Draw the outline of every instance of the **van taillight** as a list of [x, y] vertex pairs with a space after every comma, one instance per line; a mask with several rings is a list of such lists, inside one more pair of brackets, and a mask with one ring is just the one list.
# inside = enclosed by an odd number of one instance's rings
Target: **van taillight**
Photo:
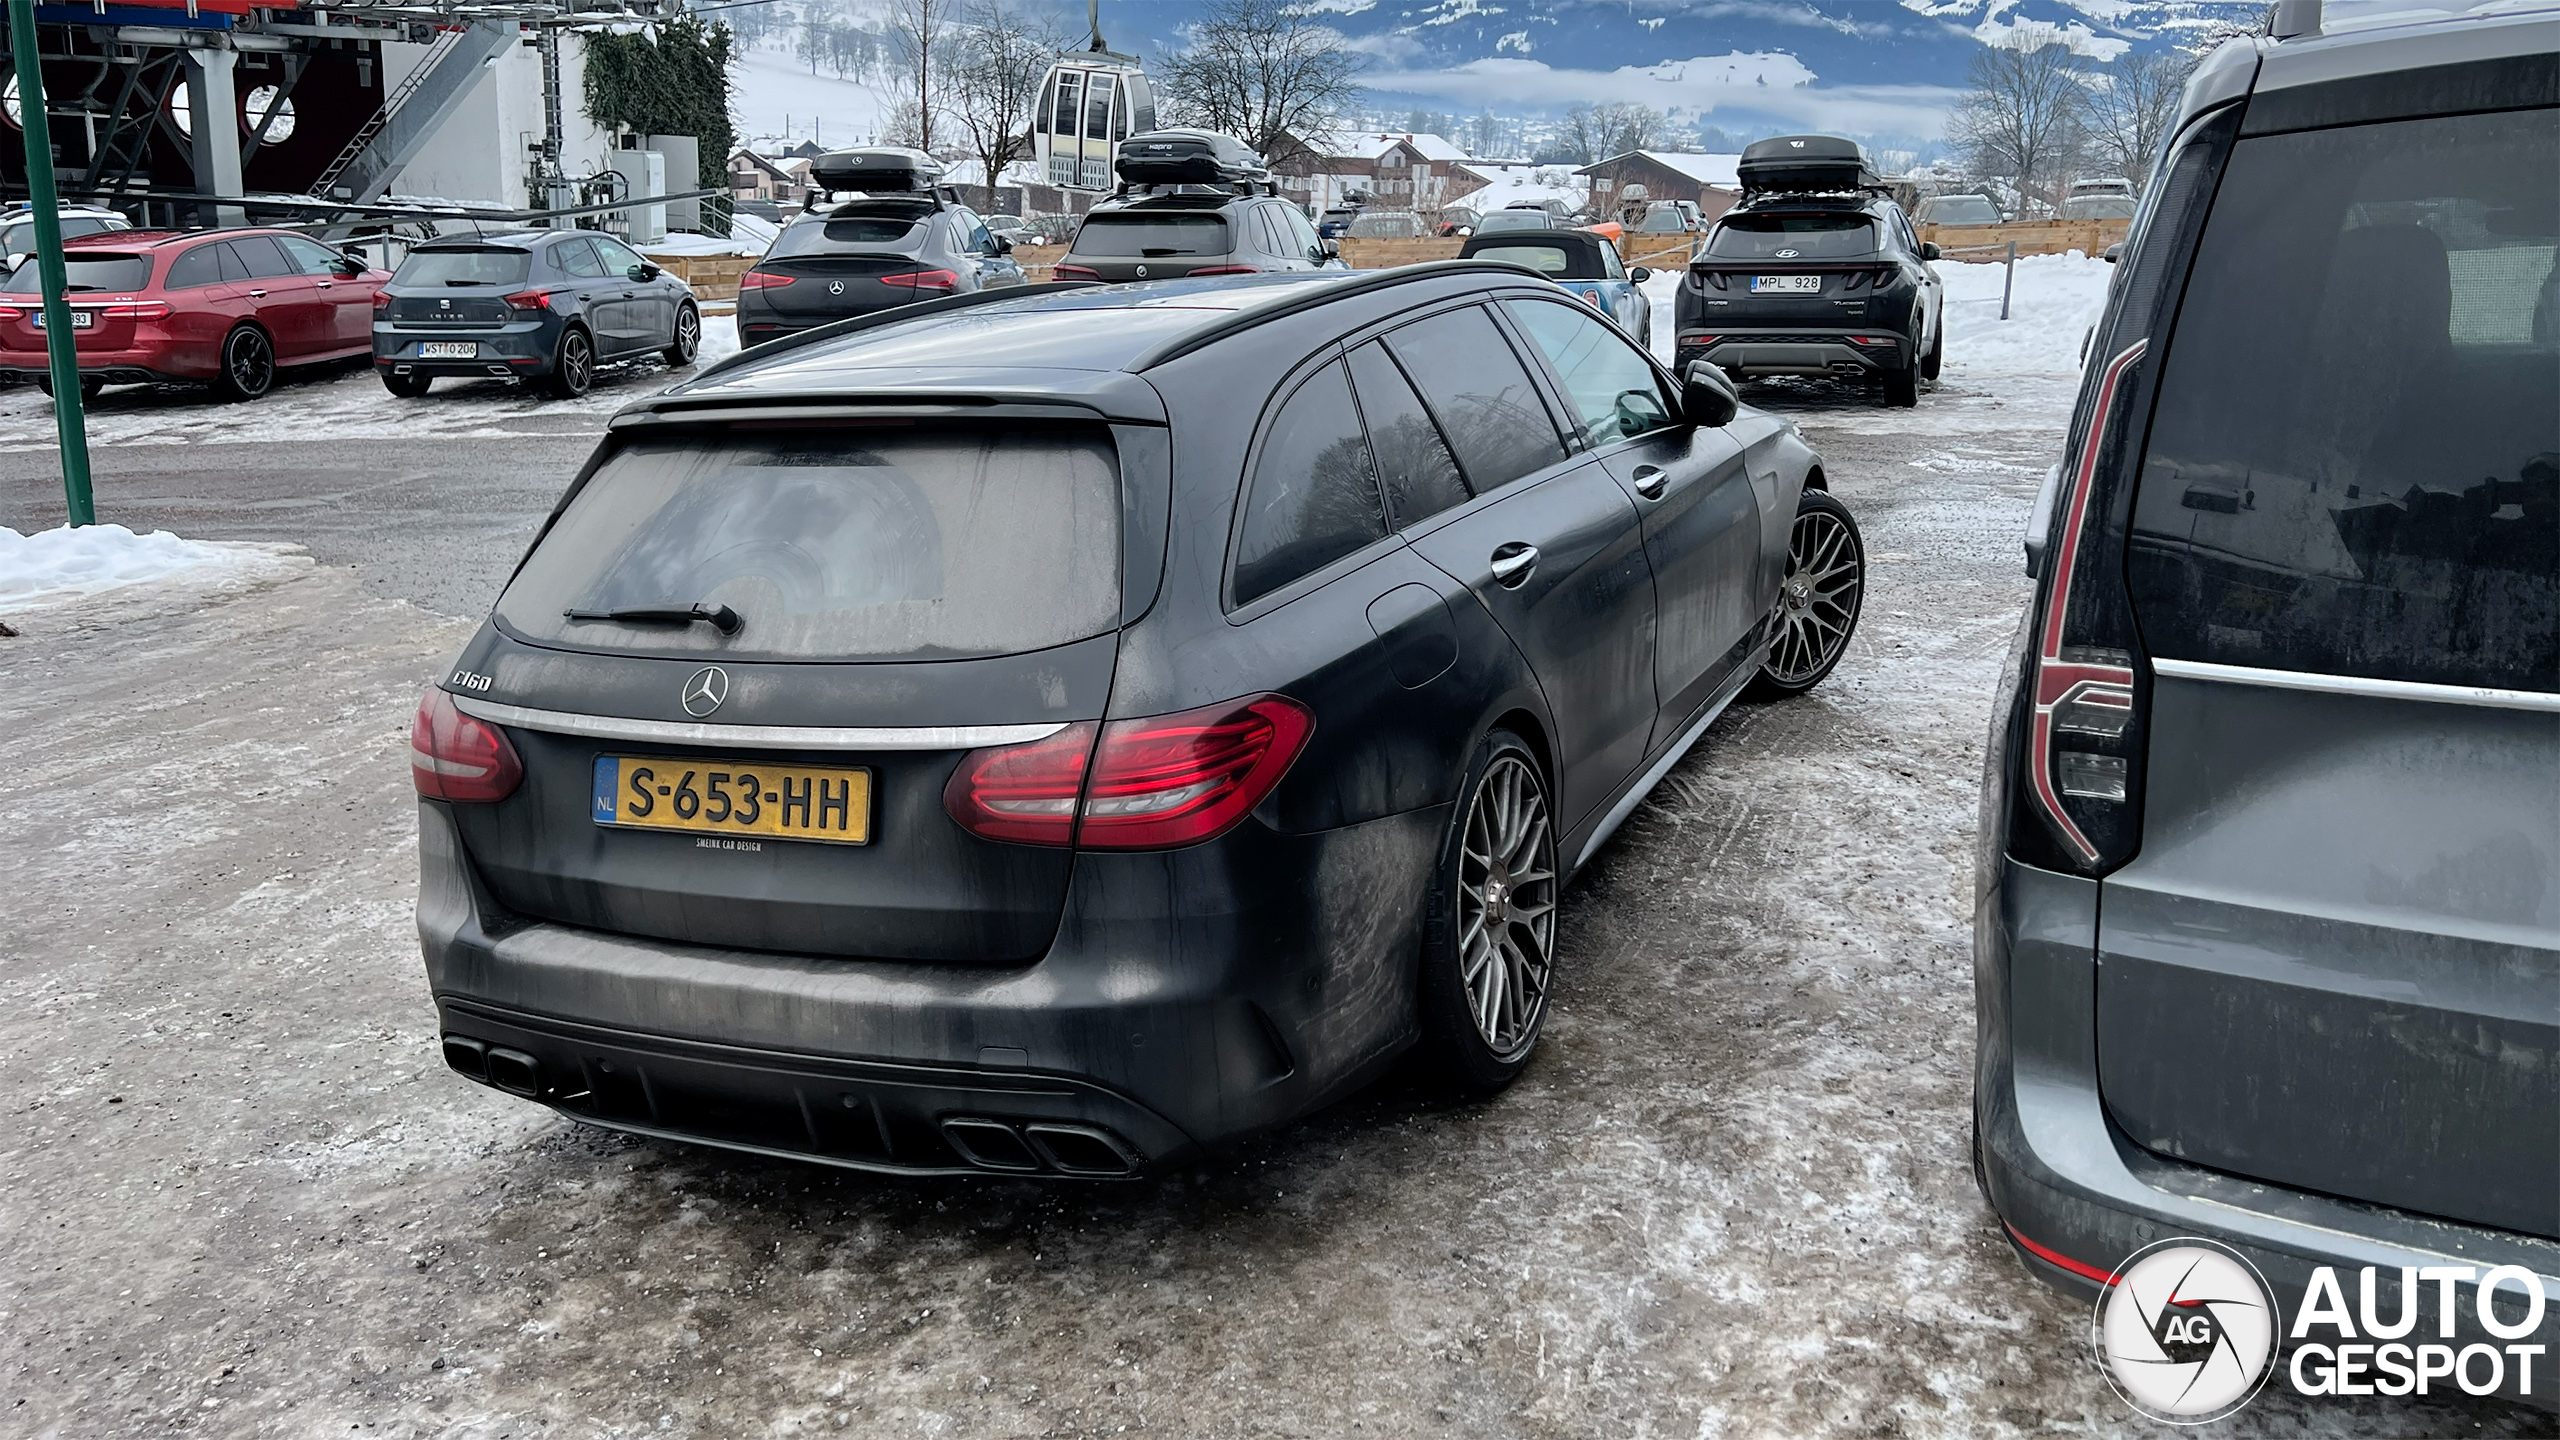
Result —
[[2135, 673], [2130, 637], [2103, 634], [2091, 616], [2116, 608], [2089, 603], [2076, 613], [2072, 602], [2084, 569], [2094, 572], [2092, 499], [2101, 455], [2129, 376], [2148, 344], [2137, 340], [2114, 357], [2102, 375], [2067, 493], [2052, 519], [2049, 573], [2029, 664], [2023, 780], [2038, 810], [2074, 868], [2091, 871], [2119, 859], [2132, 829], [2124, 809], [2132, 794], [2137, 741]]
[[1277, 785], [1312, 733], [1313, 715], [1294, 700], [1268, 693], [1174, 714], [1107, 722], [1097, 730], [1087, 721], [1040, 741], [973, 752], [962, 760], [945, 788], [945, 808], [962, 827], [986, 838], [1017, 843], [1122, 850], [1170, 849], [1200, 843], [1229, 831]]
[[462, 713], [443, 689], [429, 688], [421, 699], [412, 729], [412, 776], [415, 789], [424, 797], [459, 802], [483, 803], [504, 799], [517, 789], [523, 777], [523, 764], [502, 730]]

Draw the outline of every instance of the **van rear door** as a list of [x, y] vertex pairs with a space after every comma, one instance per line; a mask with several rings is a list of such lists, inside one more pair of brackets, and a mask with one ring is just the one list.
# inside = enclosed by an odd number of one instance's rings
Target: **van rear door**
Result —
[[2166, 352], [2132, 514], [2126, 580], [2153, 670], [2138, 855], [2102, 882], [2097, 1022], [2101, 1089], [2111, 1116], [2134, 1143], [2177, 1159], [2280, 1185], [2544, 1236], [2560, 1236], [2560, 648], [2560, 124], [2551, 108], [2416, 117], [2259, 134], [2261, 97], [2231, 154]]

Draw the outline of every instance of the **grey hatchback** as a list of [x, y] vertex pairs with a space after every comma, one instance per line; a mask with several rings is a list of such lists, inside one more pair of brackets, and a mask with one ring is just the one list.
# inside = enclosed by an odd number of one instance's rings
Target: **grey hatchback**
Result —
[[2514, 1353], [2560, 1343], [2560, 680], [2560, 24], [2548, 14], [2462, 17], [2227, 44], [2193, 78], [2099, 324], [2068, 446], [2029, 531], [2030, 572], [2042, 572], [1990, 737], [1977, 896], [1976, 1174], [2031, 1271], [2087, 1295], [2117, 1284], [2129, 1256], [2161, 1236], [2202, 1236], [2242, 1252], [2274, 1286], [2304, 1393], [2391, 1393], [2390, 1352], [2336, 1340], [2467, 1338], [2461, 1388], [2553, 1406], [2553, 1375]]
[[424, 396], [438, 377], [506, 377], [543, 382], [554, 395], [573, 398], [589, 389], [597, 363], [654, 353], [679, 366], [691, 363], [700, 348], [701, 313], [689, 285], [607, 235], [572, 230], [519, 232], [441, 241], [413, 248], [375, 301], [373, 361], [387, 388], [404, 397]]

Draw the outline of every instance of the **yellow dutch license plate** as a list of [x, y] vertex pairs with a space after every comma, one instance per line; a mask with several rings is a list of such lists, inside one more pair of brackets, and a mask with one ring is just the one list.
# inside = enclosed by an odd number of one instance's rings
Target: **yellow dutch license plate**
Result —
[[865, 769], [692, 760], [666, 757], [602, 755], [594, 763], [592, 814], [598, 825], [684, 832], [703, 836], [760, 839], [767, 838], [857, 845], [869, 843], [872, 773]]

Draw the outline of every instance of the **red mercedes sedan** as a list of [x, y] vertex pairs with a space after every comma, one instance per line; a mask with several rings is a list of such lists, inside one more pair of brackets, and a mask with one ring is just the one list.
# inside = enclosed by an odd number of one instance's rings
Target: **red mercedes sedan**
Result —
[[[391, 275], [294, 231], [253, 228], [186, 232], [128, 230], [79, 237], [64, 242], [67, 288], [84, 396], [110, 383], [202, 382], [231, 399], [255, 398], [270, 389], [281, 367], [370, 355], [376, 293]], [[0, 285], [0, 372], [50, 387], [38, 265], [31, 261]]]

